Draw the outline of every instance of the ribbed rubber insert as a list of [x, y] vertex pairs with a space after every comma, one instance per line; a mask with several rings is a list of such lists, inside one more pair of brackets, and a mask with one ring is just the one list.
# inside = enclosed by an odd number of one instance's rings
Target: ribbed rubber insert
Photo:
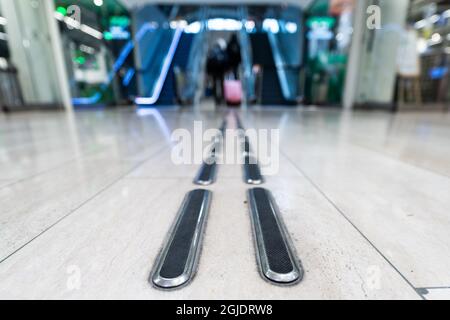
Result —
[[244, 179], [246, 183], [251, 184], [259, 184], [263, 183], [263, 178], [258, 164], [256, 160], [250, 156], [246, 155], [244, 159]]
[[250, 155], [251, 151], [250, 142], [248, 137], [245, 137], [244, 140], [244, 153], [248, 155], [249, 153]]
[[159, 257], [152, 279], [155, 285], [164, 288], [172, 288], [180, 286], [188, 282], [192, 277], [200, 249], [201, 239], [206, 218], [209, 208], [209, 204], [211, 193], [205, 190], [194, 190], [187, 195], [184, 201], [176, 222], [175, 227], [171, 232], [169, 240]]
[[[195, 184], [204, 185], [208, 185], [213, 183], [215, 179], [216, 167], [216, 161], [212, 161], [209, 163], [204, 162], [195, 180], [194, 181]], [[211, 152], [215, 154], [215, 149], [214, 148]]]
[[288, 252], [282, 236], [281, 231], [275, 218], [275, 214], [265, 190], [261, 188], [254, 189], [254, 195], [260, 223], [264, 244], [266, 251], [269, 265], [271, 270], [278, 273], [288, 273], [293, 271], [293, 266]]
[[270, 192], [262, 188], [249, 189], [249, 200], [256, 243], [256, 249], [258, 253], [258, 262], [264, 277], [271, 281], [282, 284], [293, 284], [300, 280], [302, 273], [299, 263], [292, 248], [288, 240], [289, 237], [276, 210], [276, 206]]
[[195, 231], [206, 191], [202, 190], [198, 190], [191, 193], [191, 197], [187, 203], [179, 225], [168, 251], [163, 265], [160, 272], [160, 275], [165, 278], [175, 278], [182, 275], [184, 271]]

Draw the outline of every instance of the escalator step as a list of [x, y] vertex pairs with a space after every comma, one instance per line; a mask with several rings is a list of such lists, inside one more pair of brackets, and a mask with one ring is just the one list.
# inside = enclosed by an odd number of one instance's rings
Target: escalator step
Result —
[[277, 210], [275, 202], [269, 191], [261, 188], [250, 189], [248, 194], [251, 218], [253, 226], [258, 263], [262, 274], [267, 280], [280, 284], [294, 284], [301, 280], [303, 272], [301, 268], [300, 263], [291, 245], [287, 231], [284, 226]]
[[179, 287], [188, 284], [195, 273], [199, 256], [201, 244], [212, 193], [205, 190], [193, 190], [186, 196], [168, 240], [158, 258], [153, 272], [151, 278], [153, 284], [162, 289], [170, 289]]

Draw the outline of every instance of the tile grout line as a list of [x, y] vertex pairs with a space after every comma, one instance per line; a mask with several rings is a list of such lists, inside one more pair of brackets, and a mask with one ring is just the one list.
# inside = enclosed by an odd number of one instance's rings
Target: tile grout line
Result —
[[282, 155], [286, 157], [290, 163], [294, 166], [301, 175], [305, 177], [314, 188], [328, 201], [353, 228], [364, 238], [389, 265], [398, 273], [409, 286], [413, 289], [416, 294], [420, 296], [421, 299], [425, 300], [424, 296], [418, 292], [418, 290], [400, 271], [381, 251], [377, 248], [359, 228], [355, 225], [339, 207], [334, 203], [316, 183], [314, 183], [312, 179], [301, 169], [298, 166], [284, 151], [281, 151]]
[[13, 181], [5, 185], [0, 187], [0, 190], [10, 187], [25, 181], [30, 180], [50, 172], [54, 170], [56, 170], [66, 165], [76, 161], [79, 158], [77, 157], [70, 159], [63, 162], [53, 167], [49, 168], [43, 170], [30, 175], [29, 176], [18, 179], [8, 179]]
[[420, 287], [416, 289], [419, 290], [424, 290], [422, 289], [429, 290], [441, 290], [450, 289], [450, 286], [444, 286], [440, 287]]
[[31, 243], [40, 237], [48, 231], [67, 218], [97, 197], [109, 189], [117, 183], [125, 178], [129, 174], [157, 155], [161, 151], [168, 147], [165, 146], [157, 150], [158, 151], [153, 154], [144, 160], [143, 160], [138, 163], [114, 180], [109, 184], [101, 189], [93, 195], [84, 201], [79, 205], [60, 218], [52, 224], [40, 232], [38, 234], [28, 241], [3, 258], [0, 259], [0, 264], [1, 264], [24, 248]]
[[[29, 176], [18, 179], [9, 179], [7, 180], [12, 180], [11, 182], [4, 186], [0, 187], [0, 190], [10, 187], [16, 184], [30, 180], [58, 169], [66, 165], [76, 161], [79, 160], [89, 160], [88, 157], [92, 157], [102, 152], [107, 149], [106, 148], [99, 151], [88, 152], [85, 154], [77, 156], [75, 156], [51, 167], [52, 168], [43, 169], [43, 170], [30, 175]], [[118, 161], [120, 162], [123, 160], [121, 159]]]

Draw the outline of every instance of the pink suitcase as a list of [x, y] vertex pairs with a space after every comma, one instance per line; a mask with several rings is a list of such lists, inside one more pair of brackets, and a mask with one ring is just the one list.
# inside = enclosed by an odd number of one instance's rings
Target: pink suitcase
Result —
[[241, 105], [242, 101], [242, 86], [241, 81], [237, 80], [225, 80], [224, 85], [224, 92], [225, 100], [229, 106], [237, 106]]

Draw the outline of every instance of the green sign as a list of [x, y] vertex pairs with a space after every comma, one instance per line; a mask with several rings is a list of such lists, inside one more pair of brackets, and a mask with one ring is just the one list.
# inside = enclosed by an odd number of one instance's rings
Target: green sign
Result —
[[336, 23], [336, 19], [332, 17], [313, 17], [309, 19], [308, 19], [306, 23], [309, 28], [316, 29], [320, 29], [318, 28], [325, 29], [332, 29]]
[[113, 40], [113, 36], [111, 32], [107, 31], [105, 31], [104, 34], [104, 39], [108, 41]]
[[67, 15], [67, 9], [61, 6], [57, 8], [56, 11], [62, 15], [65, 16]]
[[110, 19], [110, 26], [117, 26], [125, 28], [129, 27], [130, 23], [130, 18], [126, 16], [112, 16]]

